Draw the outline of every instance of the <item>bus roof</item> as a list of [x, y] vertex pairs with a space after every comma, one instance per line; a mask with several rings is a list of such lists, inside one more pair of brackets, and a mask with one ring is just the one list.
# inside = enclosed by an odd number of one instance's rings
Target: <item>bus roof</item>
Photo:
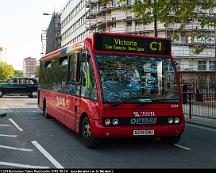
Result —
[[64, 47], [47, 54], [40, 59], [40, 61], [47, 61], [53, 58], [58, 56], [62, 57], [73, 52], [79, 51], [80, 49], [84, 48], [84, 44], [86, 40], [90, 38], [93, 42], [93, 49], [99, 51], [104, 51], [123, 52], [143, 54], [160, 55], [171, 55], [171, 43], [170, 39], [164, 38], [156, 38], [147, 36], [139, 35], [134, 35], [115, 33], [98, 33], [96, 32], [91, 35], [93, 36], [88, 37], [82, 42], [71, 45], [73, 46]]
[[81, 43], [77, 43], [73, 45], [66, 47], [64, 47], [49, 53], [44, 56], [39, 60], [42, 61], [47, 61], [57, 56], [61, 56], [61, 57], [66, 55], [67, 54], [71, 52], [75, 52], [83, 48], [84, 47], [84, 43], [82, 41]]

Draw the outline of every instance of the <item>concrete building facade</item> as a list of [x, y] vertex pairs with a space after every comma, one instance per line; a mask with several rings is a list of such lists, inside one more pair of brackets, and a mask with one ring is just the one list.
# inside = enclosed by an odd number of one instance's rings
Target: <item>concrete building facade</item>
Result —
[[24, 59], [23, 62], [23, 76], [26, 77], [35, 77], [36, 68], [37, 62], [36, 58], [35, 58], [28, 57]]
[[54, 12], [52, 15], [52, 17], [49, 25], [46, 31], [46, 54], [50, 53], [51, 52], [60, 48], [61, 47], [61, 43], [60, 30], [61, 29], [60, 24], [60, 13]]
[[[68, 0], [68, 2], [62, 10], [61, 19], [61, 35], [62, 39], [61, 44], [62, 47], [70, 45], [77, 42], [81, 42], [88, 35], [95, 31], [100, 32], [127, 33], [130, 34], [140, 34], [148, 36], [154, 36], [154, 24], [144, 25], [141, 23], [140, 18], [131, 11], [122, 11], [120, 6], [117, 2], [117, 0], [112, 0], [105, 6], [99, 7], [98, 0]], [[176, 62], [181, 81], [186, 82], [203, 81], [208, 82], [216, 80], [215, 43], [215, 28], [209, 27], [201, 28], [199, 24], [199, 18], [203, 14], [197, 14], [197, 18], [193, 19], [190, 24], [186, 26], [182, 37], [178, 40], [172, 41], [172, 54]], [[163, 23], [159, 22], [157, 23], [158, 37], [171, 38], [172, 33], [179, 27], [176, 23], [165, 28]], [[195, 28], [209, 36], [209, 40], [193, 39], [192, 40], [191, 33]], [[206, 43], [207, 47], [202, 53], [198, 55], [194, 53], [194, 47], [198, 46]], [[128, 4], [132, 4], [135, 0], [128, 0]]]

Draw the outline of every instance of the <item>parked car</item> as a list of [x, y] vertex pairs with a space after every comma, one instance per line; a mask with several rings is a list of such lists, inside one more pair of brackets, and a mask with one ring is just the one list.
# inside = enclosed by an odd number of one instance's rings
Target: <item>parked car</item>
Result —
[[0, 84], [0, 97], [3, 97], [3, 95], [26, 95], [30, 97], [37, 97], [37, 93], [38, 83], [36, 79], [35, 78], [19, 77], [13, 77], [6, 83]]

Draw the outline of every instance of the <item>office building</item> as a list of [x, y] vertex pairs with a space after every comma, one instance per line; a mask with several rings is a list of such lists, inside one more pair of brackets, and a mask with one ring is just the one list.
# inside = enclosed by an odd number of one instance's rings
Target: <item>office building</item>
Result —
[[24, 59], [23, 62], [23, 73], [24, 77], [35, 77], [36, 67], [37, 63], [36, 58], [35, 58], [28, 57]]
[[[45, 34], [46, 41], [46, 46], [45, 44], [46, 50], [46, 54], [58, 49], [61, 47], [60, 29], [60, 13], [54, 12], [52, 15], [52, 17], [48, 27], [46, 31], [46, 33], [42, 33], [41, 37], [45, 36], [43, 34]], [[43, 38], [40, 39], [43, 40]]]
[[[109, 1], [108, 5], [102, 6], [98, 6], [98, 0], [69, 0], [62, 11], [61, 18], [61, 35], [62, 39], [61, 44], [62, 47], [70, 45], [74, 43], [80, 42], [94, 31], [101, 32], [128, 33], [126, 34], [140, 34], [148, 36], [154, 36], [154, 24], [143, 25], [139, 17], [135, 15], [132, 11], [122, 11], [120, 6], [116, 0]], [[183, 35], [179, 40], [172, 41], [172, 54], [176, 62], [180, 77], [181, 82], [196, 82], [200, 81], [205, 82], [216, 80], [215, 55], [215, 28], [211, 27], [206, 27], [202, 28], [199, 24], [199, 18], [201, 18], [203, 14], [197, 13], [197, 18], [192, 19], [191, 23], [186, 26]], [[158, 37], [171, 38], [172, 33], [179, 27], [176, 23], [165, 28], [163, 22], [158, 22], [157, 25]], [[209, 40], [193, 39], [191, 35], [192, 31], [196, 29], [209, 36]], [[194, 54], [194, 47], [203, 45], [204, 44], [208, 46], [201, 54]], [[133, 0], [129, 0], [129, 4], [133, 3]]]

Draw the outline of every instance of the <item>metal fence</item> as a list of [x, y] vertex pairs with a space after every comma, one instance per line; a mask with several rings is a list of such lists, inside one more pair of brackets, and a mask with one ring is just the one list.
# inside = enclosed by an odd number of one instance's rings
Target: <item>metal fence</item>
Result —
[[183, 105], [183, 110], [186, 115], [189, 115], [190, 119], [193, 116], [197, 116], [201, 117], [212, 118], [216, 119], [216, 81], [215, 83], [199, 84], [201, 83], [189, 84], [182, 84], [182, 88], [183, 92], [182, 91]]

